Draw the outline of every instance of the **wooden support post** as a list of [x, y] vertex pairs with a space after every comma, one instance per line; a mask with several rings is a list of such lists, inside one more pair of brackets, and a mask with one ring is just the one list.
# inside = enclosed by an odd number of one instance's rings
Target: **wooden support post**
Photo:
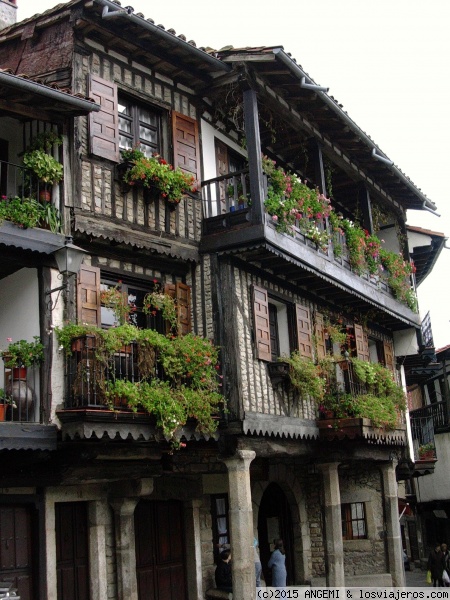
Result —
[[257, 224], [263, 223], [264, 215], [264, 191], [259, 123], [257, 100], [256, 92], [252, 89], [244, 89], [243, 93], [244, 107], [244, 113], [245, 129], [248, 155], [250, 182], [251, 212], [251, 217], [252, 223]]

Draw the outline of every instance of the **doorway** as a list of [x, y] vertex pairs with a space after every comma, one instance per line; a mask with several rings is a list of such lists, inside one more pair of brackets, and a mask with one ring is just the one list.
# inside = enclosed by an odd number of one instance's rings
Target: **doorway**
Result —
[[267, 566], [273, 547], [273, 543], [274, 539], [282, 539], [286, 553], [287, 585], [292, 585], [295, 581], [294, 554], [293, 529], [290, 506], [284, 492], [279, 485], [275, 483], [271, 483], [266, 489], [262, 497], [258, 515], [258, 531], [260, 554], [264, 577], [266, 585], [271, 585], [271, 571]]
[[141, 500], [138, 504], [135, 511], [135, 530], [136, 564], [138, 595], [139, 600], [187, 600], [183, 522], [183, 507], [181, 502], [175, 501], [155, 501]]

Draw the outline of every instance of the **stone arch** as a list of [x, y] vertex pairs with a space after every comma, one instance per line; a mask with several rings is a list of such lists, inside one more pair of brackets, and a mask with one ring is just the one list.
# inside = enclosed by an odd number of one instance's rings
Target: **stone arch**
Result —
[[300, 483], [294, 473], [283, 465], [271, 465], [269, 472], [269, 476], [267, 481], [257, 481], [252, 484], [252, 491], [253, 530], [256, 537], [258, 529], [258, 519], [261, 502], [264, 493], [270, 483], [277, 483], [284, 493], [288, 502], [290, 508], [292, 521], [294, 542], [294, 561], [296, 577], [296, 583], [303, 583], [311, 580], [312, 563], [311, 556], [311, 543], [305, 495], [303, 493]]

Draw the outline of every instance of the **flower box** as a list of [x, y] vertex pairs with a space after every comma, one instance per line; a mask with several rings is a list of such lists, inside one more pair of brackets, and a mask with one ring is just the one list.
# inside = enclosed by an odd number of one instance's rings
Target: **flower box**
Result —
[[346, 417], [347, 418], [318, 420], [317, 425], [319, 429], [319, 435], [320, 439], [332, 441], [345, 439], [352, 440], [358, 439], [363, 440], [375, 440], [379, 443], [393, 443], [405, 445], [406, 439], [405, 426], [398, 425], [396, 429], [391, 430], [380, 427], [374, 427], [370, 419]]
[[268, 363], [268, 372], [272, 382], [275, 385], [285, 381], [289, 380], [290, 367], [289, 363], [282, 361], [277, 361]]

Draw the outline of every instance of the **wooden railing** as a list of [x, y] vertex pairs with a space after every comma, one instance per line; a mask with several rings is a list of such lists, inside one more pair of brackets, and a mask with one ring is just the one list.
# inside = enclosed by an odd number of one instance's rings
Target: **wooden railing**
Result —
[[209, 218], [220, 215], [225, 213], [234, 212], [241, 209], [247, 208], [250, 197], [249, 170], [238, 171], [201, 182], [203, 200], [202, 204], [203, 208], [203, 218]]

